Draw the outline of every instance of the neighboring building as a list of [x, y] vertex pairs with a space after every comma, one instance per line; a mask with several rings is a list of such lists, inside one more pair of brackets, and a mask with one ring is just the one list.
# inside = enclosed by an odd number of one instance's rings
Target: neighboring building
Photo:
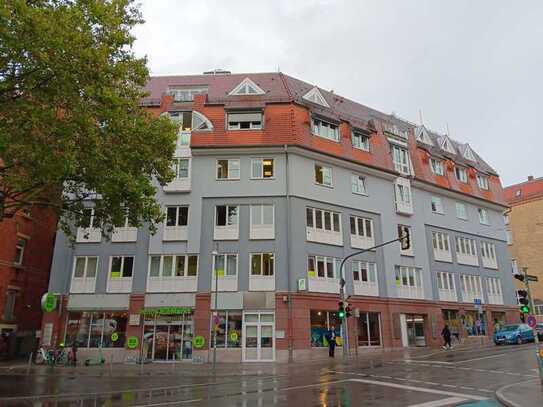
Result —
[[40, 304], [41, 297], [48, 290], [49, 275], [57, 226], [55, 216], [48, 210], [36, 208], [24, 212], [20, 211], [13, 217], [3, 219], [0, 223], [0, 333], [14, 335], [16, 340], [10, 342], [11, 352], [27, 353], [35, 345], [36, 333], [40, 330], [42, 315]]
[[[512, 258], [512, 264], [511, 268], [513, 273], [522, 273], [522, 268], [528, 267], [528, 274], [538, 276], [539, 282], [530, 282], [530, 287], [536, 306], [535, 312], [539, 315], [543, 315], [543, 193], [543, 178], [536, 178], [529, 176], [527, 181], [504, 188], [504, 196], [511, 208], [504, 215], [507, 232], [507, 236]], [[524, 284], [515, 279], [517, 289], [524, 289]]]
[[[350, 335], [360, 347], [438, 346], [443, 323], [448, 322], [463, 335], [491, 334], [494, 320], [515, 321], [518, 317], [502, 214], [506, 207], [498, 175], [469, 146], [374, 110], [281, 73], [241, 74], [231, 75], [223, 72], [210, 75], [154, 77], [148, 85], [149, 97], [141, 102], [154, 114], [169, 114], [180, 126], [175, 165], [176, 179], [156, 192], [168, 218], [155, 235], [126, 225], [116, 230], [110, 243], [102, 238], [96, 224], [77, 232], [76, 246], [71, 247], [62, 233], [58, 233], [49, 291], [63, 294], [59, 309], [43, 318], [51, 342], [79, 343], [80, 352], [91, 353], [100, 345], [119, 359], [126, 358], [127, 338], [150, 359], [209, 359], [210, 327], [217, 329], [218, 361], [286, 360], [326, 356], [324, 333], [331, 326], [338, 328], [339, 262], [348, 254], [397, 237], [398, 224], [411, 227], [413, 248], [402, 253], [398, 243], [357, 256], [346, 263], [345, 280], [351, 304], [361, 312], [358, 319], [350, 318]], [[476, 301], [482, 301], [482, 316], [477, 315]], [[219, 296], [213, 296], [217, 277]], [[211, 309], [218, 309], [218, 315], [211, 319]]]

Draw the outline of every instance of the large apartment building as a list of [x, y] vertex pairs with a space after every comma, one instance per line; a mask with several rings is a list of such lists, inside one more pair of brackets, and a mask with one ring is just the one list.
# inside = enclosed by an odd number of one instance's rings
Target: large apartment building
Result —
[[337, 315], [340, 281], [340, 261], [351, 253], [396, 238], [399, 224], [411, 228], [413, 247], [403, 252], [397, 243], [353, 257], [344, 267], [345, 288], [358, 315], [349, 319], [349, 344], [361, 347], [437, 346], [444, 323], [449, 323], [463, 336], [492, 334], [493, 321], [515, 321], [518, 317], [502, 213], [506, 207], [498, 174], [467, 145], [370, 108], [281, 73], [235, 74], [215, 72], [206, 75], [154, 77], [150, 80], [144, 106], [157, 115], [165, 114], [180, 125], [175, 162], [176, 180], [156, 189], [167, 217], [156, 234], [127, 225], [117, 228], [108, 242], [90, 219], [88, 229], [77, 230], [77, 243], [70, 247], [64, 234], [58, 233], [49, 290], [61, 299], [58, 307], [43, 318], [46, 344], [62, 341], [67, 345], [77, 340], [81, 352], [94, 352], [99, 346], [119, 359], [139, 351], [152, 360], [194, 359], [209, 360], [216, 336], [217, 361], [279, 361], [326, 356], [325, 331], [333, 327], [342, 336]]
[[[529, 176], [527, 181], [504, 188], [504, 196], [511, 209], [505, 212], [505, 220], [507, 231], [507, 239], [512, 257], [512, 273], [522, 273], [522, 268], [527, 268], [529, 274], [537, 276], [539, 281], [530, 283], [531, 293], [534, 298], [535, 308], [533, 312], [543, 319], [543, 271], [541, 267], [543, 261], [543, 178], [536, 178]], [[525, 289], [524, 284], [516, 280], [517, 289]]]

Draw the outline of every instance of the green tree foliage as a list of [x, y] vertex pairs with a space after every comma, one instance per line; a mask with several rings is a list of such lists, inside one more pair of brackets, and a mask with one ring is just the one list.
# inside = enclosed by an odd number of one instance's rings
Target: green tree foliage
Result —
[[131, 224], [149, 223], [152, 227], [164, 217], [155, 198], [155, 185], [168, 183], [173, 176], [171, 162], [175, 149], [176, 129], [169, 119], [153, 116], [140, 106], [148, 76], [145, 58], [136, 58], [132, 48], [135, 39], [131, 33], [132, 27], [143, 22], [140, 12], [132, 0], [0, 0], [0, 221], [29, 205], [42, 205], [52, 207], [59, 214], [61, 228], [69, 233], [71, 225], [84, 225], [83, 207], [89, 199], [94, 200], [96, 224], [103, 224], [106, 235], [114, 225], [122, 223], [127, 211]]

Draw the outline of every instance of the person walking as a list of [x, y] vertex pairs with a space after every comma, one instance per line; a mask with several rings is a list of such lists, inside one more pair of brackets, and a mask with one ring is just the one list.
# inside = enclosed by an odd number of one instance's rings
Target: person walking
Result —
[[328, 331], [326, 337], [328, 342], [329, 352], [329, 357], [334, 359], [335, 355], [336, 337], [335, 331], [335, 327], [333, 325]]
[[451, 332], [447, 324], [446, 323], [441, 333], [442, 338], [443, 336], [444, 344], [443, 349], [451, 349]]

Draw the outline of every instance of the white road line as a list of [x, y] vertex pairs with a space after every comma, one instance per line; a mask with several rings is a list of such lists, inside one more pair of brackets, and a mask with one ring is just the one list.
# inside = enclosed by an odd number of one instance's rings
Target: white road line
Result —
[[457, 386], [455, 385], [445, 384], [441, 384], [441, 386], [446, 387], [453, 388], [457, 388]]
[[174, 401], [159, 403], [144, 404], [136, 405], [131, 406], [133, 407], [154, 407], [172, 405], [184, 404], [193, 403], [204, 401], [204, 399], [200, 398], [201, 399], [183, 400]]
[[446, 391], [427, 388], [411, 386], [403, 385], [395, 383], [387, 382], [373, 381], [375, 380], [359, 379], [354, 378], [348, 380], [355, 382], [385, 386], [389, 387], [428, 393], [435, 394], [445, 395], [453, 397], [458, 397], [470, 399], [479, 401], [486, 400], [487, 398], [479, 396]]
[[478, 391], [490, 393], [494, 393], [494, 391], [486, 389], [477, 389]]
[[426, 381], [423, 381], [424, 385], [425, 384], [436, 386], [440, 384], [438, 383]]
[[473, 387], [465, 386], [460, 386], [461, 389], [470, 390], [477, 390]]
[[438, 361], [422, 361], [410, 359], [407, 359], [403, 361], [406, 363], [417, 363], [422, 365], [423, 366], [427, 366], [432, 367], [432, 365], [449, 365], [453, 364], [452, 362]]
[[461, 402], [467, 401], [468, 399], [457, 397], [450, 397], [448, 398], [441, 399], [439, 400], [431, 401], [423, 403], [411, 405], [407, 407], [437, 407], [444, 406], [455, 405]]
[[508, 353], [503, 353], [487, 356], [476, 358], [469, 359], [456, 362], [454, 363], [458, 364], [465, 363], [469, 363], [475, 361], [482, 360], [486, 359], [499, 357], [505, 355], [512, 352], [506, 352]]

